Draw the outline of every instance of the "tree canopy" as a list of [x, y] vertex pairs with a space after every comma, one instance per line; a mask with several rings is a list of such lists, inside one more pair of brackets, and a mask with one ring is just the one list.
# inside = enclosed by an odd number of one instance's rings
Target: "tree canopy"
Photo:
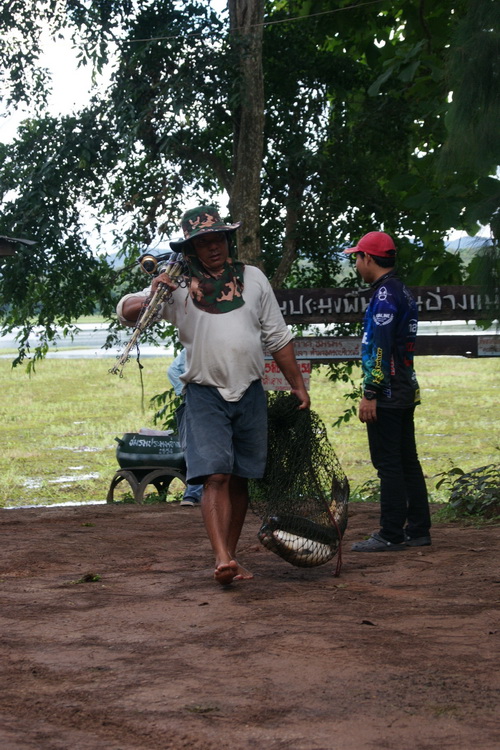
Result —
[[[336, 0], [229, 0], [226, 13], [215, 10], [211, 2], [156, 0], [34, 0], [30, 3], [12, 0], [0, 8], [0, 26], [5, 43], [0, 51], [0, 72], [5, 106], [32, 102], [35, 114], [24, 121], [13, 143], [0, 145], [0, 233], [33, 239], [38, 243], [1, 262], [2, 328], [20, 327], [20, 359], [31, 325], [42, 325], [49, 342], [57, 325], [68, 326], [99, 303], [104, 314], [111, 315], [116, 295], [139, 284], [132, 273], [118, 281], [104, 258], [96, 256], [101, 231], [110, 230], [125, 263], [158, 239], [177, 236], [180, 216], [186, 206], [211, 200], [244, 225], [238, 236], [239, 256], [262, 266], [275, 285], [333, 286], [340, 267], [339, 250], [372, 229], [381, 228], [397, 237], [408, 283], [460, 283], [463, 279], [459, 260], [444, 250], [443, 237], [453, 227], [475, 233], [479, 225], [490, 223], [498, 238], [498, 132], [492, 137], [498, 117], [498, 5], [490, 0], [443, 0], [439, 3]], [[109, 62], [113, 68], [106, 90], [96, 89], [81, 112], [53, 118], [45, 110], [49, 78], [38, 66], [42, 34], [48, 27], [53, 35], [70, 34], [81, 65], [92, 65], [97, 77]]]

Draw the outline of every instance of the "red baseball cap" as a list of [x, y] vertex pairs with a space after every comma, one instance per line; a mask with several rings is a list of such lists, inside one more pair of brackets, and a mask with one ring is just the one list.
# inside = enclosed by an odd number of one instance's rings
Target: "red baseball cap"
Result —
[[381, 257], [391, 258], [395, 256], [396, 248], [393, 239], [387, 234], [383, 232], [373, 231], [364, 235], [358, 242], [356, 246], [342, 251], [347, 254], [358, 252], [362, 252], [371, 255]]

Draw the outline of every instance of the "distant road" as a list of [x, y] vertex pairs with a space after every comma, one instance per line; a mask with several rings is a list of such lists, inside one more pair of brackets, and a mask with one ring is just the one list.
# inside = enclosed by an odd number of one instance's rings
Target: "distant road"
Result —
[[[105, 350], [101, 348], [105, 342], [108, 328], [106, 324], [97, 324], [89, 323], [78, 325], [79, 331], [73, 339], [61, 336], [58, 345], [63, 351], [59, 350], [57, 346], [50, 350], [46, 357], [63, 359], [84, 358], [116, 358], [121, 353], [128, 338], [124, 338], [124, 345], [120, 348], [114, 348]], [[429, 335], [463, 335], [483, 333], [496, 333], [495, 326], [483, 332], [472, 323], [464, 321], [428, 322], [419, 322], [419, 333]], [[140, 345], [141, 357], [173, 356], [173, 347], [145, 345]], [[0, 351], [8, 349], [12, 350], [17, 348], [15, 332], [0, 338]], [[31, 347], [35, 347], [39, 343], [35, 334], [29, 341]], [[0, 353], [0, 358], [13, 358], [12, 354]]]
[[[107, 337], [108, 329], [107, 324], [90, 323], [78, 325], [79, 332], [73, 338], [61, 336], [56, 347], [50, 349], [46, 357], [62, 359], [85, 358], [115, 358], [120, 355], [128, 339], [124, 337], [124, 344], [120, 348], [102, 349]], [[173, 356], [173, 347], [145, 345], [140, 345], [141, 357]], [[0, 338], [0, 351], [8, 349], [17, 349], [17, 344], [14, 332]], [[32, 348], [38, 344], [38, 338], [34, 334], [28, 341]], [[0, 358], [10, 358], [14, 355], [2, 353]], [[134, 356], [133, 350], [130, 356]], [[64, 350], [60, 352], [59, 348]]]

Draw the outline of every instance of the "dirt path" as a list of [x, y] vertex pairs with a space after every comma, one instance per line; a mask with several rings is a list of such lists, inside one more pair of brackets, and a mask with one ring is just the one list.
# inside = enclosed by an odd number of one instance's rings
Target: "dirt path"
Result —
[[[0, 511], [0, 559], [1, 603], [0, 746], [3, 750], [261, 750], [357, 750], [372, 749], [493, 750], [500, 747], [498, 644], [498, 556], [500, 527], [479, 530], [448, 525], [435, 526], [433, 548], [367, 555], [351, 553], [349, 545], [377, 527], [377, 506], [352, 505], [340, 579], [332, 576], [336, 562], [311, 570], [296, 569], [264, 549], [255, 538], [259, 520], [250, 515], [243, 533], [241, 560], [255, 572], [255, 579], [223, 589], [211, 580], [211, 558], [199, 510], [174, 506], [98, 506]], [[101, 576], [99, 581], [75, 583], [89, 574]]]

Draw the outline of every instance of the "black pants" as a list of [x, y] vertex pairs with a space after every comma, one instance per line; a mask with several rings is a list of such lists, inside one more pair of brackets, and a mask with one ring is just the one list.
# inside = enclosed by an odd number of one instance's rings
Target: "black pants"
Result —
[[414, 430], [414, 408], [386, 408], [377, 406], [377, 422], [367, 424], [368, 437], [371, 459], [380, 479], [381, 504], [380, 533], [383, 538], [393, 543], [403, 542], [405, 526], [408, 535], [413, 538], [428, 535], [431, 524], [427, 492], [425, 481], [417, 453]]

